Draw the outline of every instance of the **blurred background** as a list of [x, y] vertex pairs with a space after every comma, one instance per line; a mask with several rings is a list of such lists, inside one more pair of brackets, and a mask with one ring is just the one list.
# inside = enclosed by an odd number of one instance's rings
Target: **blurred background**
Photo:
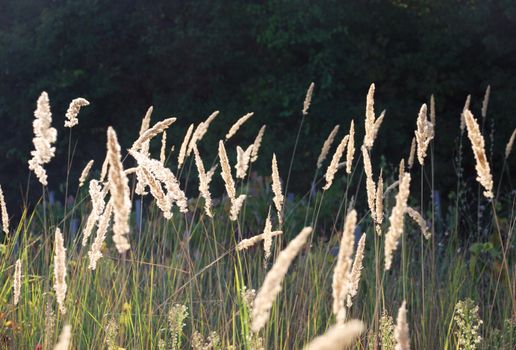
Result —
[[[37, 98], [43, 89], [49, 93], [55, 126], [58, 130], [57, 157], [47, 166], [50, 189], [62, 194], [65, 181], [69, 130], [64, 128], [64, 115], [70, 101], [80, 95], [92, 103], [79, 114], [80, 124], [73, 129], [72, 146], [74, 156], [71, 179], [77, 179], [85, 163], [93, 157], [99, 169], [105, 154], [106, 126], [111, 125], [117, 130], [123, 148], [127, 148], [137, 136], [141, 119], [149, 106], [154, 105], [153, 121], [172, 116], [180, 118], [168, 131], [168, 140], [178, 149], [187, 127], [204, 119], [214, 110], [222, 111], [199, 148], [211, 160], [216, 154], [216, 144], [235, 120], [251, 110], [256, 114], [236, 136], [229, 147], [233, 154], [237, 144], [250, 145], [262, 123], [268, 125], [258, 164], [258, 173], [269, 175], [271, 154], [276, 151], [281, 173], [287, 173], [306, 90], [311, 81], [315, 82], [313, 102], [302, 130], [289, 190], [298, 194], [308, 190], [322, 143], [335, 124], [341, 124], [341, 136], [348, 130], [351, 119], [355, 119], [358, 143], [362, 140], [366, 92], [371, 83], [376, 82], [376, 111], [388, 110], [373, 151], [373, 164], [396, 164], [408, 154], [419, 108], [434, 94], [436, 103], [435, 172], [439, 189], [445, 193], [454, 189], [456, 178], [454, 160], [459, 134], [460, 113], [467, 95], [472, 94], [472, 112], [479, 117], [483, 95], [488, 83], [492, 89], [484, 131], [495, 175], [503, 163], [503, 149], [515, 125], [516, 79], [516, 0], [363, 0], [359, 1], [325, 0], [204, 1], [136, 0], [0, 0], [0, 182], [5, 189], [10, 207], [21, 207], [19, 194], [26, 190], [28, 173], [27, 161], [32, 147], [32, 120]], [[475, 176], [469, 141], [465, 141], [466, 174], [472, 182]], [[157, 139], [151, 146], [156, 156], [159, 152], [160, 144]]]

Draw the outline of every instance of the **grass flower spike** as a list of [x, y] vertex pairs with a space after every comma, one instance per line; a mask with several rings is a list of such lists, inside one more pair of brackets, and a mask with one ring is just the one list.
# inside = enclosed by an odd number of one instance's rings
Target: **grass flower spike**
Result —
[[353, 210], [348, 213], [346, 217], [338, 254], [337, 261], [333, 275], [332, 285], [333, 305], [332, 309], [334, 314], [337, 318], [337, 323], [340, 324], [344, 323], [346, 316], [345, 301], [350, 288], [350, 271], [352, 267], [352, 257], [354, 246], [354, 232], [357, 220], [357, 214], [355, 210]]
[[395, 350], [410, 350], [410, 346], [409, 329], [408, 325], [407, 318], [406, 302], [404, 300], [401, 306], [398, 311], [397, 324], [394, 333], [395, 338], [396, 342]]
[[9, 234], [9, 217], [2, 188], [0, 185], [0, 205], [2, 224], [2, 228], [3, 232], [7, 235]]
[[56, 293], [56, 297], [61, 313], [64, 314], [66, 313], [65, 300], [67, 289], [66, 277], [67, 273], [66, 264], [66, 250], [64, 247], [64, 242], [62, 234], [59, 228], [56, 228], [55, 234], [54, 251], [54, 289]]
[[79, 180], [79, 187], [82, 187], [84, 184], [94, 163], [94, 161], [92, 158], [86, 165], [81, 173]]
[[358, 320], [351, 320], [343, 324], [332, 326], [325, 334], [314, 339], [303, 349], [305, 350], [340, 350], [351, 349], [365, 329], [363, 322]]
[[326, 158], [333, 143], [336, 135], [337, 134], [340, 127], [339, 125], [336, 125], [330, 133], [327, 138], [324, 142], [317, 160], [317, 169], [319, 169]]
[[312, 98], [314, 87], [314, 82], [312, 82], [309, 86], [309, 87], [306, 93], [305, 99], [303, 105], [303, 111], [302, 109], [303, 116], [306, 116], [308, 114], [308, 110], [310, 106]]
[[477, 180], [484, 188], [484, 196], [489, 199], [493, 197], [493, 182], [489, 164], [485, 152], [484, 139], [480, 131], [479, 126], [473, 115], [469, 110], [465, 110], [464, 115], [468, 133], [468, 136], [471, 142], [472, 148], [476, 161]]
[[21, 292], [21, 261], [19, 258], [16, 262], [15, 267], [14, 279], [13, 288], [13, 296], [14, 300], [13, 302], [15, 306], [18, 304], [20, 298]]
[[71, 128], [79, 123], [77, 116], [79, 114], [81, 107], [88, 106], [90, 103], [86, 99], [82, 98], [77, 98], [73, 100], [72, 100], [66, 113], [66, 118], [69, 120], [66, 120], [64, 126], [70, 128]]
[[281, 290], [281, 284], [287, 272], [290, 265], [305, 243], [312, 231], [312, 227], [305, 227], [287, 246], [283, 251], [281, 251], [271, 269], [267, 274], [261, 288], [258, 292], [253, 305], [251, 330], [256, 333], [261, 330], [269, 318], [270, 310], [276, 297]]
[[399, 187], [399, 191], [396, 197], [396, 202], [389, 219], [390, 223], [390, 226], [386, 235], [384, 248], [385, 252], [385, 269], [389, 270], [392, 264], [393, 254], [397, 247], [399, 239], [403, 233], [404, 227], [404, 215], [406, 211], [408, 198], [410, 191], [410, 184], [411, 178], [409, 173], [405, 173], [400, 180]]
[[126, 235], [130, 232], [129, 222], [132, 203], [130, 197], [130, 191], [126, 174], [125, 174], [121, 160], [120, 146], [118, 142], [116, 133], [112, 127], [108, 127], [108, 140], [107, 144], [109, 165], [108, 179], [109, 183], [109, 189], [113, 203], [114, 219], [113, 232], [114, 230], [113, 240], [119, 253], [123, 253], [130, 249], [130, 245]]
[[37, 108], [34, 113], [35, 117], [33, 124], [34, 133], [35, 137], [33, 139], [34, 149], [31, 153], [32, 157], [29, 161], [29, 169], [33, 171], [42, 185], [47, 186], [47, 175], [43, 165], [49, 163], [55, 154], [55, 149], [52, 145], [57, 139], [57, 130], [51, 126], [52, 118], [47, 92], [42, 92], [37, 102]]
[[228, 132], [225, 137], [226, 141], [233, 137], [243, 124], [249, 120], [254, 114], [253, 112], [246, 114], [240, 118], [233, 124]]

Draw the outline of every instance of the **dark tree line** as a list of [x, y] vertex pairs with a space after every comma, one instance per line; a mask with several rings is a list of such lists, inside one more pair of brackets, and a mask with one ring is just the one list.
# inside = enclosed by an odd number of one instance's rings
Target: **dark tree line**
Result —
[[[385, 123], [375, 144], [374, 162], [383, 154], [388, 162], [396, 163], [408, 153], [419, 106], [435, 93], [437, 107], [436, 154], [436, 172], [443, 189], [453, 189], [455, 174], [453, 167], [453, 150], [459, 131], [459, 114], [467, 94], [472, 93], [472, 109], [478, 116], [484, 89], [491, 83], [492, 93], [486, 128], [495, 129], [494, 162], [500, 166], [502, 150], [514, 126], [516, 91], [516, 4], [510, 0], [461, 1], [455, 0], [387, 0], [349, 1], [327, 0], [204, 1], [136, 0], [1, 0], [0, 5], [0, 116], [2, 123], [0, 149], [0, 182], [11, 196], [17, 196], [28, 175], [27, 162], [31, 149], [33, 109], [42, 89], [49, 93], [56, 127], [60, 130], [56, 158], [48, 167], [51, 188], [59, 190], [64, 182], [69, 131], [63, 129], [64, 115], [70, 99], [80, 96], [89, 99], [92, 105], [81, 112], [79, 126], [73, 129], [73, 138], [78, 140], [71, 177], [77, 178], [82, 166], [93, 157], [100, 166], [105, 150], [105, 128], [112, 124], [118, 132], [123, 146], [128, 146], [137, 135], [140, 121], [148, 106], [155, 105], [154, 121], [171, 115], [179, 117], [168, 138], [178, 146], [189, 123], [201, 121], [216, 109], [222, 113], [213, 124], [200, 151], [214, 157], [217, 139], [223, 136], [231, 123], [246, 112], [255, 111], [255, 116], [238, 135], [234, 143], [251, 142], [261, 124], [269, 125], [258, 166], [263, 174], [269, 174], [270, 154], [276, 152], [282, 169], [286, 173], [300, 117], [305, 91], [311, 81], [316, 83], [313, 103], [302, 133], [290, 189], [300, 191], [307, 189], [315, 163], [322, 141], [337, 122], [345, 131], [354, 117], [361, 138], [366, 94], [369, 84], [375, 81], [377, 110], [387, 109]], [[158, 151], [159, 142], [152, 146]]]

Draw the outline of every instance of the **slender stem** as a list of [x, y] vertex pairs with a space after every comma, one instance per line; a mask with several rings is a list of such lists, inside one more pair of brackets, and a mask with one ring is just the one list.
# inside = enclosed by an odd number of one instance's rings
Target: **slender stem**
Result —
[[45, 237], [47, 237], [47, 224], [46, 207], [46, 198], [45, 189], [46, 189], [45, 185], [42, 185], [42, 189], [43, 207], [43, 221]]
[[311, 203], [311, 200], [313, 196], [313, 193], [315, 193], [315, 197], [317, 198], [316, 181], [318, 175], [319, 169], [317, 168], [311, 183], [309, 193], [307, 206], [307, 210], [305, 215], [304, 224], [305, 227], [308, 219], [309, 211]]
[[296, 152], [299, 139], [302, 128], [305, 118], [303, 114], [297, 133], [295, 143], [290, 161], [289, 169], [285, 186], [285, 197], [288, 193], [288, 189], [290, 177], [295, 155]]
[[[420, 236], [420, 244], [421, 254], [420, 258], [421, 270], [421, 283], [422, 305], [422, 316], [423, 314], [422, 321], [423, 319], [422, 326], [423, 330], [422, 334], [425, 334], [425, 321], [424, 323], [425, 317], [425, 282], [424, 259], [424, 238], [422, 234]], [[421, 216], [424, 217], [424, 165], [422, 165], [420, 169], [421, 178], [420, 179], [420, 187], [421, 209]]]
[[71, 146], [72, 128], [69, 128], [68, 148], [67, 157], [67, 171], [65, 187], [64, 209], [63, 226], [63, 233], [67, 232], [66, 229], [66, 216], [67, 210], [68, 194], [68, 190], [69, 178], [71, 167]]

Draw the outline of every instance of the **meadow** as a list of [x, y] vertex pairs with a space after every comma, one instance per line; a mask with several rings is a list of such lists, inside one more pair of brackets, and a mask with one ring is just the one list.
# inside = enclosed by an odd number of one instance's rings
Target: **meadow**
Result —
[[[448, 151], [457, 172], [456, 192], [446, 194], [446, 205], [442, 205], [435, 189], [439, 179], [434, 173], [434, 127], [439, 121], [433, 97], [414, 113], [414, 134], [406, 135], [407, 147], [399, 153], [400, 164], [374, 162], [374, 142], [389, 125], [389, 112], [378, 113], [374, 107], [374, 83], [365, 96], [364, 116], [328, 130], [328, 138], [312, 146], [322, 150], [305, 193], [290, 194], [292, 164], [305, 161], [295, 150], [304, 139], [299, 135], [307, 118], [318, 118], [310, 113], [311, 99], [317, 96], [312, 83], [300, 105], [296, 139], [287, 167], [279, 168], [276, 155], [260, 153], [261, 142], [282, 142], [266, 139], [270, 124], [256, 131], [256, 138], [238, 146], [233, 138], [255, 114], [251, 113], [235, 119], [217, 144], [205, 144], [203, 139], [211, 123], [217, 123], [218, 110], [198, 125], [192, 124], [182, 139], [167, 143], [167, 134], [178, 120], [153, 116], [152, 106], [145, 115], [132, 145], [119, 145], [115, 127], [106, 131], [106, 157], [84, 165], [74, 162], [72, 128], [80, 128], [80, 110], [90, 103], [81, 97], [72, 101], [65, 118], [51, 114], [51, 98], [43, 91], [36, 104], [29, 181], [41, 183], [39, 202], [5, 203], [1, 192], [3, 240], [0, 252], [0, 348], [11, 349], [231, 349], [514, 349], [516, 338], [516, 271], [514, 263], [516, 197], [510, 168], [515, 131], [506, 143], [502, 167], [492, 168], [492, 140], [487, 132], [489, 88], [478, 111], [468, 98], [463, 110], [457, 112], [457, 148]], [[69, 177], [65, 185], [65, 200], [57, 200], [47, 185], [45, 165], [53, 160], [56, 138], [68, 138], [68, 161], [62, 172], [84, 167], [80, 179]], [[270, 171], [262, 174], [252, 168], [259, 156], [271, 163]], [[51, 123], [64, 123], [69, 135], [58, 135]], [[215, 160], [202, 157], [207, 147], [219, 149]], [[12, 221], [11, 207], [18, 207], [24, 203], [26, 209]], [[475, 169], [463, 169], [465, 158], [475, 160]], [[476, 230], [465, 230], [464, 222]]]

